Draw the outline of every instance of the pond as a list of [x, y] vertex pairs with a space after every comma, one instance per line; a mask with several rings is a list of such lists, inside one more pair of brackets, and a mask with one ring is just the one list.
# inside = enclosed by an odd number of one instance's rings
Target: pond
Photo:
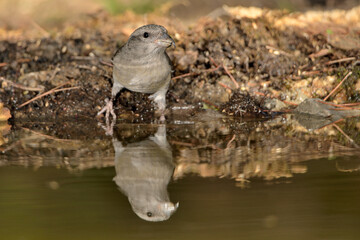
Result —
[[44, 122], [15, 124], [3, 137], [0, 158], [0, 239], [305, 239], [358, 239], [360, 234], [360, 182], [359, 119], [354, 118], [335, 123], [325, 123], [317, 129], [311, 129], [294, 115], [283, 115], [269, 120], [259, 119], [242, 120], [220, 117], [209, 111], [189, 119], [177, 118], [169, 119], [166, 124], [141, 124], [120, 122], [113, 128], [113, 136], [106, 136], [101, 125], [89, 122]]

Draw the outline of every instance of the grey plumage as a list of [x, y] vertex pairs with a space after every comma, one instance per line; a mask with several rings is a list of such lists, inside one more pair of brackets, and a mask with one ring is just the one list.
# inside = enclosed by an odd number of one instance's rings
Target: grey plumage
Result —
[[134, 212], [141, 218], [147, 221], [162, 221], [167, 220], [176, 210], [179, 204], [173, 204], [169, 199], [167, 190], [167, 186], [170, 180], [174, 170], [174, 166], [172, 158], [172, 153], [169, 145], [166, 139], [166, 130], [164, 124], [158, 128], [158, 130], [154, 137], [138, 142], [129, 144], [125, 148], [118, 139], [113, 139], [113, 143], [115, 151], [115, 166], [116, 174], [114, 180], [123, 193], [127, 196]]
[[99, 115], [106, 111], [106, 119], [111, 114], [115, 117], [112, 107], [112, 101], [116, 95], [122, 88], [126, 88], [132, 91], [137, 92], [152, 94], [150, 97], [157, 105], [158, 110], [163, 114], [166, 107], [166, 93], [168, 89], [171, 78], [171, 63], [166, 51], [167, 48], [175, 44], [173, 39], [169, 36], [166, 29], [159, 25], [152, 24], [143, 26], [135, 30], [131, 35], [125, 45], [118, 49], [113, 58], [113, 79], [114, 83], [112, 89], [112, 98], [102, 110], [97, 114]]

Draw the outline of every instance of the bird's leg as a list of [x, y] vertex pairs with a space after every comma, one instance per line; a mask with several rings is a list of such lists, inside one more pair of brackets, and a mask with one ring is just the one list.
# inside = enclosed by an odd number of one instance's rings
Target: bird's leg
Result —
[[[113, 128], [115, 124], [116, 120], [116, 116], [113, 107], [113, 97], [109, 100], [107, 97], [105, 100], [106, 104], [97, 115], [98, 116], [104, 113], [105, 111], [105, 119], [106, 127], [102, 126], [104, 128], [105, 132], [106, 135], [111, 136], [113, 135]], [[109, 115], [111, 114], [113, 116], [113, 120], [110, 125]]]
[[153, 137], [151, 137], [149, 138], [161, 147], [164, 148], [169, 147], [166, 136], [166, 125], [164, 124], [162, 124], [158, 126], [158, 130], [157, 131]]
[[111, 114], [113, 116], [113, 120], [116, 120], [116, 115], [113, 108], [113, 99], [114, 101], [113, 97], [110, 99], [106, 98], [105, 101], [106, 104], [105, 105], [97, 114], [97, 116], [98, 116], [104, 113], [105, 111], [105, 116], [106, 122], [109, 122], [109, 115]]
[[158, 110], [161, 115], [159, 120], [162, 122], [165, 121], [165, 114], [164, 116], [166, 105], [166, 97], [167, 87], [165, 88], [163, 88], [148, 97], [151, 99], [157, 104], [157, 112]]
[[109, 99], [105, 99], [106, 105], [97, 113], [97, 117], [105, 112], [105, 115], [106, 121], [109, 121], [109, 117], [110, 113], [113, 117], [113, 120], [116, 120], [116, 115], [113, 108], [113, 103], [116, 96], [121, 90], [124, 87], [116, 81], [115, 81], [112, 88], [112, 96], [110, 100]]
[[[115, 98], [117, 94], [123, 87], [123, 86], [115, 81], [112, 88], [112, 95], [111, 99], [106, 98], [105, 101], [106, 105], [97, 113], [97, 117], [98, 116], [104, 113], [105, 113], [106, 129], [106, 134], [108, 135], [112, 135], [112, 129], [116, 121], [116, 115], [114, 111], [113, 104]], [[113, 119], [112, 123], [110, 125], [110, 120], [109, 118], [110, 114], [112, 115]]]
[[106, 125], [105, 126], [100, 122], [99, 121], [98, 125], [105, 130], [105, 135], [108, 136], [113, 136], [113, 130], [115, 123], [115, 121], [112, 121], [110, 124], [109, 121], [106, 121]]

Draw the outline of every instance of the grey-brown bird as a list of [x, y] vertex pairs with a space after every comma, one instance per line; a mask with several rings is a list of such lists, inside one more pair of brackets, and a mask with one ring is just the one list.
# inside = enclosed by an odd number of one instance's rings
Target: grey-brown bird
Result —
[[106, 106], [97, 114], [99, 115], [105, 112], [105, 116], [108, 122], [110, 113], [115, 121], [116, 117], [113, 108], [113, 101], [118, 92], [124, 88], [136, 92], [152, 94], [149, 98], [153, 100], [157, 104], [157, 108], [161, 114], [161, 119], [164, 119], [164, 111], [166, 107], [166, 93], [168, 89], [171, 78], [171, 62], [165, 50], [172, 45], [175, 46], [174, 40], [168, 35], [167, 31], [163, 26], [151, 24], [140, 27], [135, 30], [131, 35], [125, 45], [118, 49], [113, 58], [113, 79], [112, 96], [110, 100], [107, 100]]
[[139, 142], [134, 142], [123, 146], [123, 144], [116, 138], [112, 139], [115, 152], [115, 165], [116, 175], [113, 179], [122, 192], [127, 196], [133, 210], [141, 219], [154, 222], [167, 220], [179, 208], [179, 203], [174, 204], [170, 201], [167, 189], [168, 184], [173, 174], [175, 166], [173, 160], [171, 148], [166, 138], [166, 127], [164, 124], [159, 126], [155, 135]]

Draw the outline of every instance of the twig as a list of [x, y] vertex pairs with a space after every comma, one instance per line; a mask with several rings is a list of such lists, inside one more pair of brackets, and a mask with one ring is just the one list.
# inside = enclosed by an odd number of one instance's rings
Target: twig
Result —
[[230, 140], [227, 144], [226, 148], [229, 148], [231, 143], [235, 140], [236, 136], [234, 133], [232, 137]]
[[79, 89], [81, 88], [78, 86], [74, 86], [76, 87], [71, 87], [58, 89], [54, 91], [54, 93], [59, 92], [70, 90]]
[[212, 62], [214, 66], [218, 67], [219, 66], [210, 55], [209, 57], [210, 61]]
[[227, 89], [233, 90], [231, 89], [232, 88], [227, 85], [223, 83], [219, 82], [218, 83], [219, 85]]
[[334, 108], [330, 110], [338, 111], [342, 111], [355, 110], [360, 110], [360, 108], [356, 108], [346, 107], [337, 107], [339, 108]]
[[203, 99], [202, 100], [203, 102], [212, 106], [216, 108], [216, 109], [220, 109], [218, 108], [220, 107], [215, 104], [207, 100]]
[[113, 67], [113, 64], [102, 60], [99, 60], [99, 64], [100, 62], [101, 64], [109, 66], [109, 67]]
[[337, 130], [345, 136], [350, 142], [351, 143], [357, 148], [359, 148], [359, 147], [352, 138], [351, 138], [338, 126], [334, 123], [333, 125], [336, 129], [337, 127]]
[[[326, 102], [322, 100], [318, 100], [319, 103], [325, 104], [341, 108], [351, 107], [352, 106], [356, 106], [360, 105], [360, 103], [353, 103], [337, 104], [329, 102]], [[349, 109], [354, 109], [352, 108], [351, 108]]]
[[171, 140], [170, 143], [175, 145], [179, 145], [191, 147], [194, 147], [194, 144], [190, 143], [182, 142]]
[[329, 65], [333, 64], [338, 63], [349, 61], [356, 60], [356, 58], [354, 57], [347, 57], [349, 58], [344, 58], [331, 61], [330, 61], [326, 63], [325, 64], [325, 65]]
[[356, 103], [351, 103], [339, 104], [339, 106], [356, 106], [360, 105], [360, 102]]
[[5, 82], [14, 87], [17, 88], [29, 91], [41, 91], [45, 90], [43, 88], [29, 87], [23, 85], [18, 83], [15, 83], [2, 77], [0, 77], [0, 80]]
[[308, 57], [312, 58], [316, 58], [321, 57], [327, 55], [333, 51], [329, 49], [321, 49], [321, 50], [315, 53], [310, 54]]
[[324, 104], [333, 106], [338, 107], [339, 105], [334, 103], [328, 102], [323, 101], [325, 100], [317, 100], [317, 102]]
[[56, 141], [60, 141], [71, 142], [78, 141], [74, 139], [75, 140], [71, 139], [62, 139], [58, 138], [45, 134], [41, 133], [25, 127], [20, 127], [23, 129], [30, 132], [43, 137], [49, 139]]
[[326, 101], [341, 85], [352, 73], [351, 71], [350, 71], [337, 86], [322, 100]]
[[31, 23], [45, 36], [43, 37], [49, 37], [50, 35], [48, 31], [47, 31], [32, 19], [30, 19]]
[[172, 78], [172, 80], [174, 80], [190, 76], [198, 75], [202, 73], [204, 73], [213, 72], [217, 70], [222, 66], [216, 66], [218, 67], [202, 70], [200, 72], [196, 72], [186, 73]]
[[235, 85], [237, 90], [239, 87], [239, 85], [235, 79], [228, 70], [226, 66], [224, 65], [222, 65], [222, 66], [226, 73], [230, 78], [233, 82]]
[[214, 68], [213, 68], [208, 69], [201, 71], [206, 73], [209, 72], [213, 72], [218, 70], [221, 66], [217, 66]]
[[195, 75], [198, 73], [193, 72], [191, 73], [186, 73], [172, 78], [172, 80], [174, 80], [186, 77]]
[[299, 69], [300, 70], [301, 70], [308, 67], [310, 65], [308, 63], [303, 65], [297, 68]]
[[60, 84], [60, 85], [48, 91], [33, 98], [20, 105], [18, 108], [19, 109], [38, 99], [43, 97], [44, 96], [54, 93], [55, 91], [56, 90], [60, 88], [65, 85], [69, 84], [72, 81], [69, 81], [63, 84]]
[[325, 125], [317, 129], [318, 130], [324, 129], [325, 128], [329, 126], [333, 126], [331, 125], [341, 122], [345, 120], [343, 117], [342, 119], [340, 119], [338, 120]]
[[264, 93], [255, 91], [254, 94], [262, 96], [267, 97], [265, 93], [264, 95]]
[[279, 100], [283, 102], [284, 102], [284, 103], [289, 105], [298, 106], [298, 104], [290, 102], [283, 100]]
[[360, 60], [358, 60], [352, 63], [352, 67], [354, 67], [359, 64], [360, 64]]

